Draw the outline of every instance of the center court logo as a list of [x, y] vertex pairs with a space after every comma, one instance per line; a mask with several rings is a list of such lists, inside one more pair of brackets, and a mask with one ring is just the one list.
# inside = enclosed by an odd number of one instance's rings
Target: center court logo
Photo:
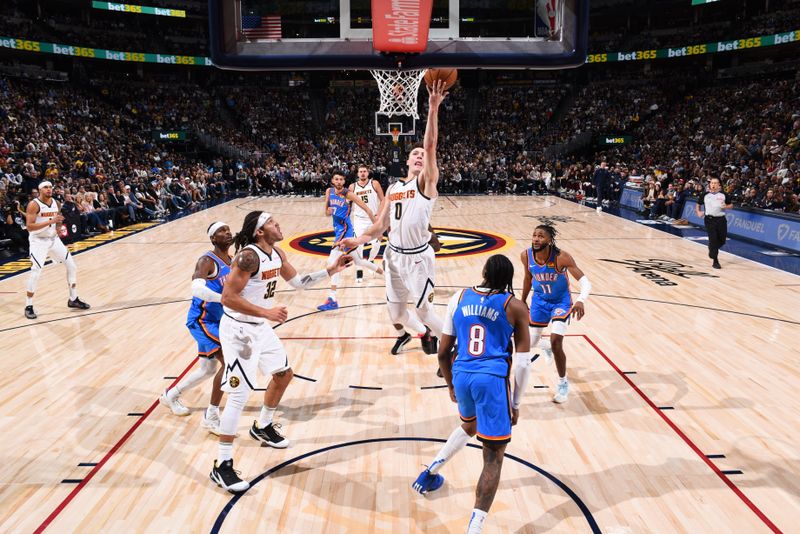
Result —
[[[434, 229], [443, 247], [436, 254], [437, 259], [451, 258], [482, 254], [490, 252], [498, 252], [515, 244], [512, 238], [498, 234], [474, 230], [438, 227]], [[310, 233], [292, 238], [289, 245], [292, 249], [308, 254], [328, 257], [334, 241], [334, 234], [332, 230], [327, 231]], [[381, 241], [381, 257], [386, 245], [386, 237]], [[369, 246], [365, 246], [365, 250], [369, 250]]]

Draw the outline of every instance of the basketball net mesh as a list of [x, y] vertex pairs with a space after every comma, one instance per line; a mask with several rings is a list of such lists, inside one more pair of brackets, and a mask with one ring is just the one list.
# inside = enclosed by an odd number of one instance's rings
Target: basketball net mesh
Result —
[[395, 115], [404, 115], [419, 119], [418, 113], [417, 100], [418, 91], [426, 70], [370, 70], [378, 85], [380, 93], [380, 105], [379, 114], [390, 116]]

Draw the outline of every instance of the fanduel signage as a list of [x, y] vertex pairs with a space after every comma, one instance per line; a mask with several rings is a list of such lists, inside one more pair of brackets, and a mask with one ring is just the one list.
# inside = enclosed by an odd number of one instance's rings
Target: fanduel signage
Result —
[[373, 47], [377, 50], [383, 52], [406, 53], [419, 53], [424, 52], [427, 46], [433, 0], [372, 0], [373, 30]]
[[[726, 210], [726, 216], [728, 224], [728, 234], [733, 236], [740, 237], [767, 244], [795, 252], [800, 252], [800, 218], [785, 218], [778, 215], [771, 215], [766, 212], [757, 213], [739, 209]], [[694, 211], [696, 203], [689, 200], [684, 207], [682, 217], [692, 223], [701, 226], [705, 225], [703, 219], [696, 216]]]

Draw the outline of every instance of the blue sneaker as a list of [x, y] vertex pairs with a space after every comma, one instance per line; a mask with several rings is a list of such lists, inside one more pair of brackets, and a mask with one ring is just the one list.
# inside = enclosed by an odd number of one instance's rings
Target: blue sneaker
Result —
[[425, 470], [420, 473], [416, 480], [412, 485], [412, 489], [423, 495], [438, 489], [442, 486], [445, 480], [443, 476], [439, 474], [432, 474], [427, 467]]
[[320, 311], [326, 311], [338, 309], [338, 304], [336, 301], [329, 297], [323, 304], [316, 308]]

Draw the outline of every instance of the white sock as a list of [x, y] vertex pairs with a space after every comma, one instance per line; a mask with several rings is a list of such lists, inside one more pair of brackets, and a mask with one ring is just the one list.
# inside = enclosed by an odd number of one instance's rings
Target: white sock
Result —
[[432, 474], [436, 474], [446, 462], [466, 445], [471, 437], [465, 432], [461, 426], [458, 426], [451, 434], [445, 444], [441, 449], [430, 466], [429, 469]]
[[77, 291], [75, 286], [69, 285], [69, 296], [70, 300], [75, 300], [77, 297]]
[[270, 408], [265, 405], [263, 405], [261, 411], [259, 425], [262, 429], [273, 422], [273, 419], [277, 406], [273, 408]]
[[208, 407], [207, 407], [205, 416], [208, 418], [215, 416], [218, 418], [219, 416], [219, 407], [211, 404], [210, 403]]
[[565, 376], [561, 377], [559, 377], [559, 384], [563, 384], [568, 382], [567, 377]]
[[336, 290], [331, 290], [329, 296], [329, 298], [335, 301], [336, 301], [337, 294]]
[[481, 534], [483, 526], [488, 513], [484, 511], [477, 509], [473, 509], [472, 515], [469, 523], [468, 528], [467, 534]]
[[395, 327], [396, 332], [398, 337], [402, 336], [406, 334], [406, 330], [401, 326], [402, 327]]
[[26, 295], [26, 306], [32, 306], [33, 302], [33, 297], [27, 297]]
[[224, 442], [220, 441], [218, 445], [218, 465], [227, 460], [232, 459], [232, 454], [233, 442]]
[[173, 401], [179, 397], [181, 392], [179, 388], [179, 385], [176, 385], [176, 386], [168, 390], [167, 389], [166, 396], [168, 399]]

